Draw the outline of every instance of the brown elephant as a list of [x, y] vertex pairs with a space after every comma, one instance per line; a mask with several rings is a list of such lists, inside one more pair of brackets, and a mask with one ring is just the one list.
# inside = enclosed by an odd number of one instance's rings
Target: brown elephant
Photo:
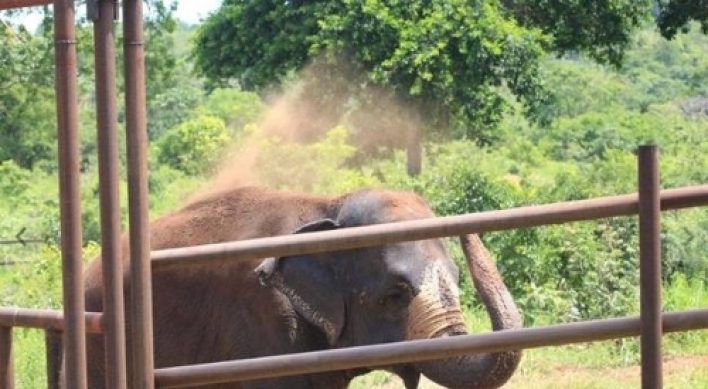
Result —
[[[442, 240], [434, 239], [320, 254], [304, 255], [158, 271], [153, 274], [154, 357], [156, 368], [427, 338], [466, 334], [458, 293], [458, 269], [449, 256]], [[156, 250], [297, 233], [302, 233], [434, 217], [433, 212], [422, 198], [412, 193], [384, 190], [364, 190], [338, 197], [315, 196], [280, 192], [262, 188], [246, 187], [212, 195], [159, 218], [151, 224], [151, 248]], [[522, 353], [513, 351], [394, 366], [387, 369], [400, 376], [408, 389], [417, 387], [420, 373], [443, 386], [454, 388], [495, 388], [504, 384], [516, 369]], [[521, 327], [518, 311], [479, 239], [472, 235], [465, 250], [476, 264], [475, 285], [490, 314], [495, 330]], [[346, 388], [353, 378], [370, 370], [363, 368], [350, 370], [205, 386], [209, 388]], [[104, 388], [103, 337], [90, 334], [87, 340], [89, 388]], [[101, 260], [92, 261], [86, 272], [85, 294], [87, 311], [102, 312], [102, 281]], [[130, 310], [129, 281], [126, 277], [125, 308]], [[126, 269], [128, 249], [123, 249]]]

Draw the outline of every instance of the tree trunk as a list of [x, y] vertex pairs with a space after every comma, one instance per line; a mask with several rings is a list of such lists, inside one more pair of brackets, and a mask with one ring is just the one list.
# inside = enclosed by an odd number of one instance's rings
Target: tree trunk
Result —
[[410, 133], [407, 148], [407, 172], [410, 177], [416, 177], [421, 173], [422, 167], [422, 141], [421, 130], [413, 128]]

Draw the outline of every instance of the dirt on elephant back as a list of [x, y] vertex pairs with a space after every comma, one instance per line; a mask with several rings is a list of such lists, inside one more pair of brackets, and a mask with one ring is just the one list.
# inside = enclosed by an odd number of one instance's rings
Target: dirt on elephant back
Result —
[[[568, 388], [583, 389], [615, 387], [622, 388], [641, 388], [641, 370], [639, 365], [620, 367], [594, 368], [566, 365], [550, 366], [543, 371], [530, 371], [522, 367], [503, 389], [563, 389]], [[663, 367], [664, 388], [708, 388], [708, 355], [695, 355], [693, 356], [675, 356], [665, 357]], [[390, 376], [385, 383], [372, 387], [382, 389], [404, 389], [403, 383], [396, 376]], [[443, 387], [423, 378], [418, 388], [425, 389], [437, 389]]]

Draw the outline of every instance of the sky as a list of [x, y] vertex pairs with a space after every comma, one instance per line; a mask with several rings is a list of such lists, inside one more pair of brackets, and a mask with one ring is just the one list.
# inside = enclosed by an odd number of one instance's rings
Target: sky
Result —
[[191, 24], [199, 22], [203, 18], [207, 16], [210, 12], [216, 10], [221, 4], [222, 0], [178, 0], [178, 7], [175, 16], [179, 19]]
[[[179, 19], [190, 24], [198, 23], [210, 13], [218, 8], [221, 4], [223, 0], [177, 0], [178, 7], [174, 15]], [[20, 20], [31, 30], [34, 30], [41, 20], [41, 16], [35, 13], [25, 16]], [[169, 3], [173, 0], [163, 0], [164, 3]]]

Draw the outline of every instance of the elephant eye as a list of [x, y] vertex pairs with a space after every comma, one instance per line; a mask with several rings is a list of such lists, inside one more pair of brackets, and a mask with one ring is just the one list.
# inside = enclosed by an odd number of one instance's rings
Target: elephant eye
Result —
[[401, 307], [408, 303], [410, 299], [410, 289], [407, 284], [403, 283], [398, 283], [387, 290], [385, 294], [381, 300], [380, 299], [380, 304], [388, 308], [396, 308]]

